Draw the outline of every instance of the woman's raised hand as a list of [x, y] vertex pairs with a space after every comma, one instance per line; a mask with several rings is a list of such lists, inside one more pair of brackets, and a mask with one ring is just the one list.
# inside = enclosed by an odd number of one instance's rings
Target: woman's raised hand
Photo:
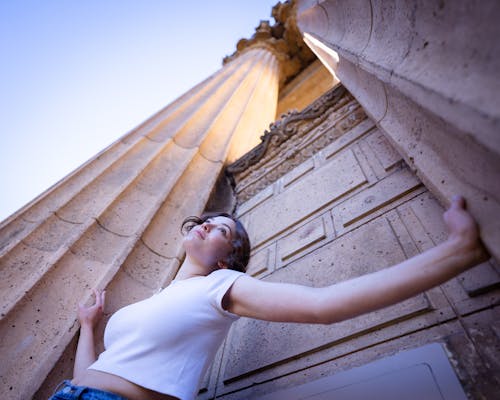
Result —
[[88, 326], [94, 328], [98, 322], [102, 318], [105, 302], [105, 291], [99, 291], [94, 289], [95, 300], [94, 304], [90, 306], [86, 306], [83, 304], [79, 304], [78, 309], [78, 319], [82, 327], [83, 326]]
[[478, 262], [486, 260], [488, 257], [487, 253], [481, 242], [479, 234], [479, 229], [476, 222], [469, 212], [466, 209], [465, 199], [460, 196], [453, 196], [450, 206], [443, 216], [448, 229], [449, 236], [449, 240], [456, 241], [464, 247], [464, 250], [471, 250], [477, 253]]

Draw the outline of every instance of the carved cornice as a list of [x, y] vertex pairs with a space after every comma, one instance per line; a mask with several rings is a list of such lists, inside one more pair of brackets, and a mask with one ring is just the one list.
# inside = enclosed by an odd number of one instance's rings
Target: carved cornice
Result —
[[271, 125], [261, 138], [262, 142], [243, 157], [226, 167], [226, 172], [234, 184], [237, 197], [239, 202], [245, 201], [315, 154], [366, 118], [364, 111], [343, 86], [339, 85], [325, 94], [301, 112], [293, 111], [283, 115], [281, 119]]
[[227, 167], [226, 171], [231, 174], [237, 174], [243, 172], [263, 158], [270, 148], [279, 146], [298, 131], [299, 127], [298, 122], [315, 119], [325, 114], [325, 111], [337, 103], [346, 92], [345, 88], [341, 84], [331, 90], [300, 112], [296, 110], [292, 110], [282, 115], [280, 119], [270, 124], [269, 129], [265, 131], [263, 136], [260, 137], [262, 142], [242, 157]]
[[228, 56], [223, 59], [223, 64], [230, 62], [242, 54], [252, 49], [259, 48], [264, 48], [274, 54], [280, 63], [280, 86], [292, 79], [312, 62], [317, 58], [305, 43], [297, 26], [296, 19], [296, 5], [294, 0], [282, 3], [280, 2], [273, 7], [271, 16], [277, 21], [274, 25], [270, 25], [269, 21], [265, 20], [260, 21], [259, 25], [255, 28], [255, 32], [250, 39], [240, 39], [237, 44], [237, 49], [232, 55]]

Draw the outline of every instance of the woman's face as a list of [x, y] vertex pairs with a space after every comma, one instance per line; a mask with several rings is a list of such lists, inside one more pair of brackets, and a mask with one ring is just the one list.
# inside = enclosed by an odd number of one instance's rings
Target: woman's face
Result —
[[193, 262], [207, 267], [218, 268], [224, 267], [217, 263], [225, 258], [232, 250], [232, 241], [235, 234], [236, 224], [232, 219], [222, 216], [208, 218], [203, 224], [194, 226], [184, 237], [183, 244], [187, 255]]

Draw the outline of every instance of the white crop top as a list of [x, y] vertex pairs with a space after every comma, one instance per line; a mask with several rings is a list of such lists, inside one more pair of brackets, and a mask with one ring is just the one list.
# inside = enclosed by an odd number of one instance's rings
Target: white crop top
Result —
[[236, 279], [244, 274], [231, 270], [224, 269], [215, 271], [207, 276], [191, 278], [173, 282], [160, 292], [147, 299], [120, 309], [109, 319], [104, 334], [104, 342], [105, 350], [89, 368], [117, 375], [140, 386], [185, 400], [195, 398], [200, 384], [219, 347], [226, 336], [231, 324], [239, 317], [222, 309], [222, 299]]

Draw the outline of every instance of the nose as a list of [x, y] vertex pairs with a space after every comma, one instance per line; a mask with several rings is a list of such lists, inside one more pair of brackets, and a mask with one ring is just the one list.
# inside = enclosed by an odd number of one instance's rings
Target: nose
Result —
[[203, 230], [208, 232], [210, 229], [210, 224], [206, 222], [205, 221], [202, 225], [202, 228]]

